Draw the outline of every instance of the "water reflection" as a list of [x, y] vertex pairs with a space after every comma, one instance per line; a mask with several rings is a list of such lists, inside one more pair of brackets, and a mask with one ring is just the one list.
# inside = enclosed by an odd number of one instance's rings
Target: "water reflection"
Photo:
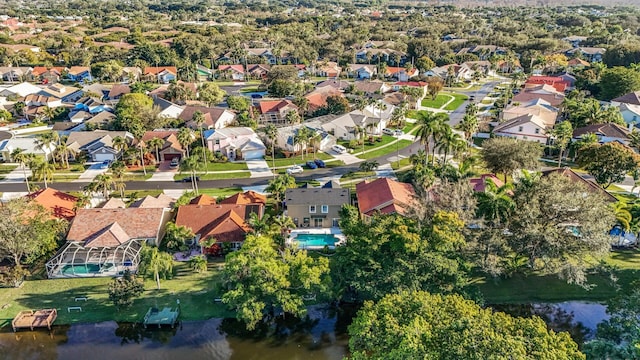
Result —
[[174, 329], [146, 329], [138, 324], [109, 322], [93, 324], [78, 324], [70, 326], [55, 326], [52, 332], [43, 331], [11, 333], [0, 333], [0, 358], [9, 360], [18, 359], [89, 359], [93, 360], [110, 359], [152, 359], [156, 360], [171, 359], [267, 359], [313, 359], [326, 360], [341, 359], [346, 353], [346, 335], [341, 328], [343, 323], [350, 323], [354, 312], [338, 310], [322, 306], [309, 307], [307, 316], [300, 321], [292, 317], [276, 318], [271, 325], [263, 324], [255, 331], [247, 333], [242, 324], [232, 319], [213, 319], [205, 321], [183, 322]]

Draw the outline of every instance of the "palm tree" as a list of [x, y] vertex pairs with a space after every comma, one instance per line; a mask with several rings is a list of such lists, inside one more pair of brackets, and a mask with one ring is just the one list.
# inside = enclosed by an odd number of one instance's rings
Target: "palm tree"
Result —
[[112, 146], [118, 153], [122, 153], [128, 149], [128, 143], [126, 139], [120, 136], [117, 136], [113, 138], [112, 142]]
[[190, 173], [191, 177], [192, 189], [198, 196], [198, 189], [196, 177], [196, 172], [200, 167], [201, 164], [198, 158], [194, 156], [189, 156], [181, 161], [179, 169], [180, 173], [186, 172]]
[[298, 142], [301, 146], [301, 150], [302, 160], [304, 160], [305, 150], [306, 150], [308, 146], [309, 140], [312, 136], [312, 132], [311, 131], [308, 127], [304, 126], [300, 127], [297, 132], [298, 133], [294, 136], [296, 137]]
[[268, 124], [263, 130], [263, 132], [269, 141], [271, 145], [271, 151], [272, 161], [274, 172], [275, 170], [275, 143], [278, 135], [278, 131], [276, 126], [273, 124]]
[[295, 188], [297, 187], [295, 179], [293, 176], [287, 174], [283, 174], [269, 181], [265, 191], [270, 193], [274, 198], [276, 202], [276, 210], [278, 210], [281, 203], [284, 197], [286, 190], [290, 188]]
[[112, 176], [108, 174], [98, 174], [94, 179], [92, 183], [93, 184], [90, 188], [96, 191], [101, 191], [105, 199], [109, 199], [109, 191], [114, 187], [115, 183]]
[[153, 246], [145, 246], [141, 255], [140, 271], [145, 274], [152, 273], [157, 285], [157, 289], [160, 290], [160, 278], [162, 274], [164, 278], [170, 277], [173, 271], [173, 257], [168, 253], [159, 251], [157, 247]]
[[[192, 120], [197, 126], [200, 132], [200, 136], [203, 149], [206, 149], [204, 134], [203, 133], [204, 129], [203, 125], [205, 121], [205, 118], [202, 112], [198, 111], [196, 111], [193, 115]], [[203, 154], [205, 173], [208, 173], [207, 159], [206, 152], [206, 150]]]
[[154, 137], [146, 142], [148, 146], [149, 146], [155, 149], [155, 157], [156, 163], [160, 162], [159, 152], [159, 148], [163, 146], [165, 142], [162, 138]]
[[[425, 153], [429, 155], [430, 149], [430, 141], [434, 141], [443, 126], [448, 120], [448, 116], [444, 113], [422, 112], [418, 112], [417, 124], [419, 127], [416, 133], [416, 136], [425, 147]], [[435, 145], [433, 148], [432, 164], [433, 166], [435, 155]]]
[[616, 219], [617, 223], [622, 227], [624, 231], [629, 231], [631, 224], [632, 216], [626, 203], [622, 202], [618, 202], [613, 205], [613, 209]]
[[465, 148], [466, 143], [459, 134], [454, 132], [451, 127], [445, 124], [441, 129], [440, 135], [437, 137], [436, 148], [441, 151], [444, 151], [444, 160], [443, 164], [447, 164], [447, 157], [450, 152], [455, 152]]
[[32, 154], [25, 153], [23, 149], [17, 148], [11, 152], [11, 158], [15, 161], [19, 162], [23, 170], [23, 175], [25, 179], [27, 187], [27, 192], [30, 192], [30, 188], [29, 181], [26, 170], [28, 164], [32, 163], [35, 156]]
[[53, 108], [46, 106], [43, 110], [43, 114], [44, 116], [50, 123], [54, 121], [54, 119], [57, 114], [56, 110]]
[[[578, 155], [579, 151], [591, 145], [599, 143], [598, 142], [597, 134], [596, 136], [594, 133], [588, 133], [581, 136], [579, 140], [576, 141], [571, 144], [574, 150], [574, 160]], [[635, 132], [630, 133], [630, 138], [634, 141], [632, 136]], [[640, 145], [640, 135], [638, 138], [638, 145]], [[631, 143], [630, 141], [630, 146], [635, 147]]]
[[140, 160], [140, 166], [141, 164], [143, 170], [143, 174], [146, 176], [147, 175], [145, 157], [145, 153], [147, 153], [147, 145], [143, 142], [141, 138], [140, 138], [136, 146], [139, 150]]
[[[42, 134], [38, 135], [35, 141], [35, 146], [46, 153], [47, 153], [51, 150], [53, 146], [59, 142], [59, 137], [57, 132], [49, 132]], [[52, 159], [54, 165], [56, 164], [55, 160], [55, 156], [53, 156]]]
[[45, 188], [49, 187], [48, 186], [48, 181], [53, 181], [53, 175], [55, 170], [55, 166], [47, 161], [39, 160], [34, 160], [31, 166], [33, 170], [33, 175], [36, 180], [40, 181], [44, 181]]
[[278, 246], [281, 251], [284, 250], [285, 242], [286, 237], [290, 230], [296, 228], [296, 226], [291, 217], [283, 215], [275, 217], [272, 221], [274, 226], [279, 232], [279, 238], [280, 240]]
[[182, 128], [178, 131], [177, 136], [178, 142], [180, 143], [182, 147], [186, 149], [186, 154], [188, 158], [190, 153], [189, 150], [189, 145], [194, 142], [194, 137], [193, 132], [191, 129], [187, 128]]
[[69, 156], [73, 155], [74, 157], [77, 153], [74, 149], [69, 147], [65, 142], [62, 142], [56, 146], [54, 152], [55, 155], [59, 156], [62, 164], [66, 164], [66, 169], [70, 169], [69, 160]]
[[510, 215], [515, 208], [515, 203], [510, 196], [513, 189], [513, 185], [509, 183], [499, 187], [490, 179], [485, 179], [485, 191], [476, 193], [477, 201], [477, 215], [482, 218], [494, 227], [498, 227], [505, 224], [507, 222]]
[[317, 150], [322, 140], [322, 137], [320, 133], [315, 131], [312, 131], [311, 136], [309, 140], [309, 144], [310, 144], [313, 150], [314, 154], [314, 159], [317, 158]]
[[554, 144], [556, 148], [558, 148], [559, 152], [558, 167], [561, 167], [562, 158], [567, 147], [573, 135], [573, 129], [571, 123], [568, 121], [564, 121], [556, 126], [551, 132], [554, 139]]
[[468, 143], [469, 146], [471, 146], [472, 135], [478, 131], [478, 121], [476, 116], [471, 114], [466, 114], [456, 128], [464, 132], [465, 139]]
[[264, 235], [269, 231], [271, 222], [269, 214], [264, 214], [264, 217], [259, 217], [258, 214], [252, 212], [249, 216], [249, 219], [247, 223], [251, 226], [253, 233], [257, 235]]
[[124, 179], [124, 174], [126, 170], [126, 165], [121, 161], [114, 161], [110, 167], [110, 171], [113, 176], [117, 181], [115, 182], [115, 186], [120, 192], [122, 198], [124, 198], [124, 190], [126, 186]]
[[85, 193], [81, 193], [81, 194], [77, 196], [77, 199], [74, 206], [74, 210], [81, 209], [79, 208], [84, 208], [88, 205], [89, 205], [91, 200], [91, 196], [90, 195]]

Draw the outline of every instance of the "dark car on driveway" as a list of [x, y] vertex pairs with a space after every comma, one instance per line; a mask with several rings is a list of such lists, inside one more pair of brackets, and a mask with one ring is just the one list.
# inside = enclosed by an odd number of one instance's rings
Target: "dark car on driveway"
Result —
[[307, 160], [306, 165], [309, 169], [317, 169], [318, 167], [314, 161], [308, 161]]
[[315, 159], [314, 162], [317, 166], [319, 168], [325, 168], [326, 166], [326, 165], [324, 161], [319, 159]]
[[[186, 177], [180, 180], [182, 182], [190, 182], [192, 181], [191, 176], [187, 177]], [[196, 183], [197, 182], [201, 181], [200, 180], [200, 179], [197, 175], [195, 178]]]

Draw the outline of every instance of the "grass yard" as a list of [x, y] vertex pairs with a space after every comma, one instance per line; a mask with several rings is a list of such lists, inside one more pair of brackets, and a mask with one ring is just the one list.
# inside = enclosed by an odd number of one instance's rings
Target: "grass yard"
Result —
[[149, 179], [153, 176], [154, 171], [148, 172], [147, 171], [147, 175], [144, 175], [144, 173], [140, 171], [141, 172], [135, 172], [131, 174], [125, 174], [123, 177], [125, 182], [128, 181], [145, 181]]
[[223, 163], [208, 163], [206, 168], [210, 171], [221, 171], [244, 170], [248, 170], [248, 168], [245, 162], [227, 162]]
[[407, 134], [411, 132], [417, 125], [416, 123], [406, 123], [405, 127], [401, 130], [406, 134]]
[[396, 170], [403, 167], [411, 165], [411, 162], [409, 158], [407, 157], [408, 158], [403, 158], [398, 162], [399, 161], [394, 161], [390, 163], [393, 170]]
[[449, 101], [451, 100], [452, 96], [453, 95], [445, 94], [438, 94], [435, 99], [430, 99], [432, 98], [428, 97], [422, 100], [421, 104], [423, 107], [427, 107], [436, 109], [440, 109], [443, 106]]
[[242, 192], [242, 188], [233, 187], [229, 187], [231, 188], [217, 188], [199, 189], [199, 193], [201, 194], [205, 194], [211, 196], [215, 198], [224, 197], [224, 198], [229, 197], [237, 193]]
[[373, 177], [376, 175], [375, 171], [366, 172], [364, 171], [357, 171], [353, 172], [349, 172], [343, 175], [340, 179], [342, 181], [346, 180], [361, 179]]
[[[383, 146], [392, 142], [396, 139], [394, 136], [383, 135], [379, 138], [383, 139], [380, 141], [375, 141], [371, 143], [367, 140], [369, 139], [365, 139], [364, 151], [375, 149], [379, 147]], [[350, 141], [339, 140], [338, 143], [346, 148], [350, 148], [348, 147]], [[363, 145], [359, 145], [353, 149], [353, 153], [358, 153], [363, 151], [362, 146]]]
[[362, 154], [356, 156], [361, 159], [369, 159], [374, 158], [385, 155], [395, 153], [398, 149], [402, 149], [412, 144], [413, 142], [409, 140], [401, 139], [398, 144], [394, 144], [378, 149]]
[[0, 175], [8, 174], [9, 173], [18, 168], [18, 165], [4, 165], [4, 164], [0, 166]]
[[[308, 155], [306, 153], [303, 161], [302, 156], [293, 156], [289, 158], [276, 157], [275, 162], [275, 167], [282, 167], [294, 165], [296, 164], [301, 165], [307, 161], [312, 160], [315, 158], [326, 161], [333, 158], [332, 156], [323, 152], [317, 152], [315, 156], [311, 151]], [[270, 168], [273, 166], [273, 158], [270, 156], [265, 156], [265, 160]]]
[[65, 173], [61, 174], [55, 173], [53, 175], [53, 180], [56, 181], [66, 181], [75, 180], [79, 178], [80, 176], [80, 174], [73, 174]]
[[[242, 172], [220, 173], [207, 173], [209, 174], [199, 173], [197, 175], [200, 180], [215, 180], [230, 179], [245, 178], [249, 178], [251, 173], [248, 171], [240, 171]], [[190, 173], [185, 173], [181, 174], [177, 173], [179, 174], [174, 175], [174, 180], [179, 181], [185, 178], [190, 176]]]
[[[9, 327], [12, 319], [20, 310], [48, 308], [58, 308], [58, 317], [55, 324], [92, 323], [110, 320], [132, 322], [140, 322], [150, 307], [175, 307], [179, 298], [182, 312], [180, 316], [180, 320], [195, 320], [216, 317], [227, 317], [231, 315], [222, 304], [213, 301], [222, 295], [217, 290], [221, 280], [221, 273], [210, 263], [210, 270], [202, 274], [197, 274], [190, 271], [186, 263], [175, 263], [176, 276], [170, 280], [161, 280], [161, 290], [156, 290], [155, 281], [145, 279], [145, 292], [135, 300], [132, 307], [118, 311], [109, 300], [107, 290], [110, 278], [59, 279], [49, 280], [26, 281], [21, 288], [1, 289], [0, 296], [2, 327]], [[69, 314], [67, 307], [82, 306], [82, 312], [74, 311]], [[75, 301], [75, 297], [87, 297], [87, 301]]]
[[461, 94], [460, 94], [453, 93], [449, 95], [452, 95], [455, 99], [444, 107], [444, 110], [450, 111], [454, 111], [455, 110], [463, 104], [468, 98], [468, 96]]

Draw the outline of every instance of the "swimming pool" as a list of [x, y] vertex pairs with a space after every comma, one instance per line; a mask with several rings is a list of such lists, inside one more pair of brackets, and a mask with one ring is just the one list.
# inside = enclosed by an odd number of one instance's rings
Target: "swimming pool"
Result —
[[303, 249], [306, 248], [324, 248], [325, 246], [334, 247], [336, 242], [340, 240], [332, 234], [299, 234], [292, 240], [298, 243], [298, 247]]
[[[96, 274], [100, 273], [101, 266], [97, 264], [80, 264], [78, 265], [66, 265], [62, 268], [61, 273], [63, 275], [69, 275], [90, 274]], [[102, 268], [107, 269], [111, 268], [113, 265], [109, 263], [105, 263]]]

